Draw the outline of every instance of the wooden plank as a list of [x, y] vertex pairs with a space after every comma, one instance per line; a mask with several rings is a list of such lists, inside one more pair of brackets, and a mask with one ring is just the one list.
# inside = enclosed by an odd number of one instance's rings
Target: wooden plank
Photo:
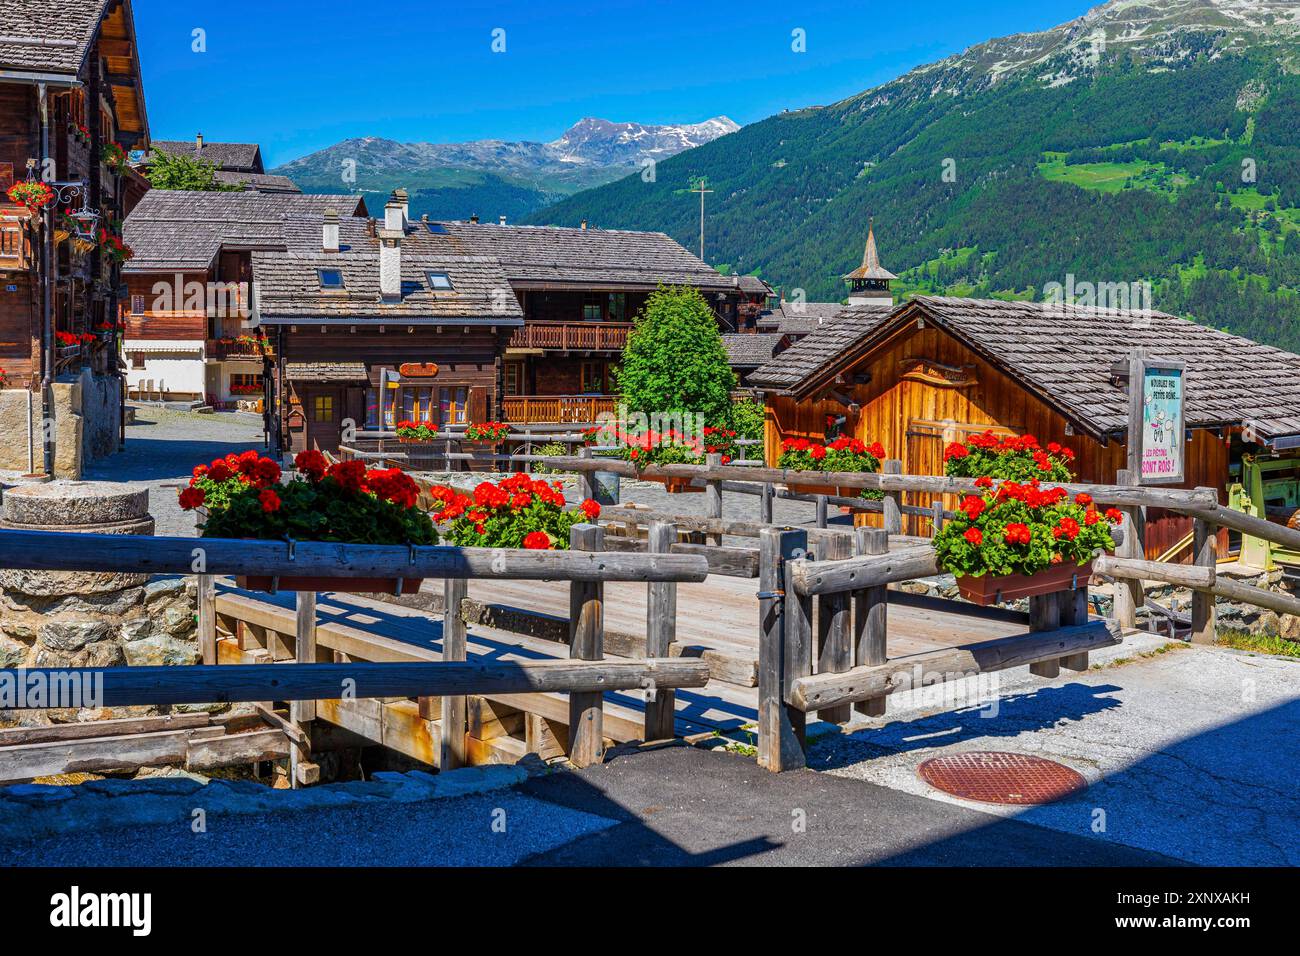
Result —
[[[1116, 580], [1113, 590], [1113, 617], [1122, 627], [1133, 628], [1136, 624], [1136, 610], [1145, 603], [1143, 583], [1140, 579]], [[1128, 559], [1145, 559], [1143, 542], [1145, 521], [1142, 509], [1138, 507], [1124, 508], [1125, 517], [1121, 526], [1124, 533], [1123, 540], [1117, 545], [1116, 557]], [[1135, 487], [1138, 483], [1137, 471], [1129, 469], [1117, 471], [1117, 481], [1120, 486]]]
[[985, 673], [1068, 656], [1120, 643], [1121, 630], [1114, 622], [1095, 621], [1084, 625], [1044, 632], [1036, 632], [968, 646], [934, 651], [912, 656], [903, 661], [895, 659], [885, 664], [859, 667], [842, 674], [819, 674], [796, 679], [791, 694], [792, 705], [808, 710], [882, 696], [896, 691], [913, 689], [913, 676], [919, 675], [922, 686], [976, 673]]
[[937, 575], [939, 571], [936, 554], [932, 546], [928, 545], [880, 555], [869, 555], [828, 561], [796, 562], [793, 566], [793, 585], [799, 593], [810, 596], [851, 590]]
[[261, 761], [282, 760], [287, 757], [296, 749], [286, 734], [281, 729], [269, 728], [239, 733], [194, 740], [187, 747], [184, 761], [186, 769], [196, 771], [254, 763]]
[[[883, 502], [883, 528], [890, 535], [902, 534], [901, 492], [895, 490], [885, 491]], [[896, 476], [902, 474], [902, 461], [895, 459], [887, 459], [882, 464], [882, 472], [887, 475]]]
[[467, 731], [470, 736], [483, 740], [490, 740], [498, 737], [518, 735], [524, 733], [525, 714], [517, 708], [480, 696], [472, 695], [467, 698]]
[[[817, 620], [817, 672], [845, 672], [854, 666], [854, 650], [851, 620], [852, 604], [850, 592], [825, 593], [818, 597]], [[852, 557], [853, 541], [845, 535], [827, 542], [818, 556], [828, 560], [837, 560]], [[819, 718], [828, 722], [842, 724], [847, 723], [851, 717], [852, 709], [848, 704], [818, 711]]]
[[1184, 565], [1102, 555], [1094, 560], [1093, 573], [1121, 579], [1125, 585], [1130, 580], [1142, 581], [1152, 580], [1188, 588], [1210, 588], [1216, 581], [1216, 567], [1206, 565]]
[[[587, 581], [575, 581], [570, 584], [570, 657], [575, 660], [600, 661], [603, 656], [603, 583]], [[603, 695], [597, 691], [570, 694], [569, 725], [570, 761], [579, 768], [602, 762], [604, 755], [602, 720]], [[602, 553], [604, 532], [598, 525], [579, 524], [570, 529], [570, 550]]]
[[135, 769], [144, 766], [184, 763], [191, 740], [224, 735], [224, 727], [210, 726], [105, 737], [94, 737], [18, 745], [5, 748], [0, 763], [0, 781], [7, 783], [66, 773]]
[[[317, 700], [326, 698], [355, 681], [356, 697], [409, 697], [479, 693], [488, 696], [545, 691], [586, 692], [640, 689], [650, 686], [699, 687], [709, 682], [708, 665], [702, 661], [672, 658], [641, 661], [557, 660], [496, 662], [298, 664], [291, 666], [234, 665], [154, 666], [95, 668], [28, 668], [21, 671], [0, 669], [0, 681], [61, 681], [68, 679], [81, 682], [82, 686], [102, 686], [101, 703], [106, 706], [281, 700]], [[22, 709], [20, 699], [14, 709]]]
[[[467, 656], [466, 639], [466, 627], [461, 612], [461, 605], [467, 594], [467, 584], [463, 579], [447, 578], [444, 585], [444, 608], [442, 628], [442, 660], [449, 662], [465, 661]], [[465, 749], [466, 701], [464, 696], [442, 696], [442, 751], [437, 764], [441, 769], [453, 769], [465, 765], [468, 759]]]
[[[1088, 589], [1086, 584], [1069, 592], [1061, 592], [1060, 601], [1060, 624], [1063, 628], [1086, 624], [1089, 620], [1088, 601]], [[1061, 668], [1077, 672], [1086, 672], [1089, 668], [1089, 654], [1084, 652], [1066, 656], [1059, 659]]]
[[[710, 574], [752, 578], [758, 575], [758, 552], [755, 548], [727, 547], [714, 544], [697, 544], [686, 542], [675, 542], [669, 553], [699, 555], [706, 560]], [[607, 535], [605, 542], [608, 551], [646, 553], [646, 542], [641, 539], [621, 536]], [[711, 537], [718, 537], [710, 532]]]
[[[887, 635], [889, 590], [884, 584], [853, 591], [854, 664], [858, 666], [884, 664], [887, 659]], [[858, 553], [864, 555], [877, 555], [887, 553], [889, 534], [885, 529], [857, 528], [855, 545]], [[856, 702], [854, 709], [866, 716], [884, 716], [887, 709], [885, 697]]]
[[[1216, 619], [1215, 598], [1213, 594], [1198, 590], [1193, 592], [1191, 606], [1192, 628], [1190, 638], [1193, 643], [1208, 645], [1214, 644], [1216, 639]], [[1217, 559], [1215, 543], [1216, 529], [1203, 518], [1197, 516], [1194, 520], [1193, 533], [1193, 546], [1196, 564], [1201, 569], [1208, 572], [1211, 577], [1210, 585], [1214, 583]]]
[[199, 713], [89, 721], [82, 723], [58, 724], [36, 727], [20, 727], [0, 730], [0, 748], [24, 744], [47, 743], [94, 737], [104, 737], [185, 729], [206, 726], [211, 723], [209, 714]]
[[[645, 657], [668, 657], [675, 641], [677, 613], [677, 584], [670, 582], [655, 582], [647, 585], [647, 623], [645, 649]], [[645, 741], [669, 739], [675, 736], [675, 693], [672, 689], [656, 690], [655, 698], [647, 703], [645, 714]], [[675, 525], [663, 522], [651, 522], [646, 546], [651, 553], [664, 553], [676, 543], [677, 531]]]
[[[214, 575], [309, 576], [313, 577], [460, 578], [594, 581], [703, 581], [707, 575], [707, 562], [695, 555], [651, 555], [544, 550], [368, 545], [321, 542], [297, 542], [290, 548], [285, 542], [203, 538], [208, 573]], [[0, 567], [39, 570], [76, 570], [192, 574], [194, 538], [0, 530]]]

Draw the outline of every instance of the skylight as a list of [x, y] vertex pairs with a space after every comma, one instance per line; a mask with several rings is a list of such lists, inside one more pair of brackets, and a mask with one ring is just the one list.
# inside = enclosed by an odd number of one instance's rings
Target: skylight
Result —
[[429, 272], [426, 273], [430, 288], [437, 291], [449, 291], [455, 289], [448, 274], [444, 272]]
[[344, 289], [344, 282], [341, 270], [335, 269], [319, 269], [318, 271], [320, 286], [323, 289]]

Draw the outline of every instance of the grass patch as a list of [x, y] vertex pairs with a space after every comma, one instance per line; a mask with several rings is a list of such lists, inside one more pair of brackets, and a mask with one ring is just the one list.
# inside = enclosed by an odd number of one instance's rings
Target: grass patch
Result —
[[1126, 665], [1158, 657], [1170, 652], [1183, 649], [1189, 646], [1186, 642], [1179, 641], [1167, 643], [1149, 651], [1141, 652], [1131, 657], [1122, 657], [1104, 664], [1100, 663], [1091, 665], [1090, 670], [1099, 670]]
[[1300, 659], [1300, 642], [1287, 639], [1277, 635], [1257, 634], [1234, 630], [1218, 631], [1215, 643], [1220, 646], [1241, 650]]
[[1067, 164], [1065, 154], [1058, 152], [1045, 152], [1043, 160], [1036, 165], [1040, 173], [1047, 181], [1062, 182], [1081, 188], [1106, 193], [1116, 193], [1128, 189], [1142, 189], [1171, 197], [1192, 181], [1186, 174], [1173, 172], [1164, 164], [1140, 160], [1113, 162]]

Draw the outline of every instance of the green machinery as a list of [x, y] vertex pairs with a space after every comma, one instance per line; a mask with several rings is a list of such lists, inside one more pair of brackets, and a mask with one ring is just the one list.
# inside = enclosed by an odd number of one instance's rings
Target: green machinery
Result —
[[[1288, 523], [1300, 510], [1300, 458], [1244, 454], [1240, 463], [1230, 466], [1229, 507], [1242, 513]], [[1300, 552], [1254, 537], [1241, 535], [1240, 559], [1243, 564], [1267, 570], [1280, 566], [1300, 572]]]

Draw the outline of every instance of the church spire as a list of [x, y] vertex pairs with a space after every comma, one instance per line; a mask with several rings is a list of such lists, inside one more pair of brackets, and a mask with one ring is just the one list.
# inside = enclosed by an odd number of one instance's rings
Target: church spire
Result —
[[843, 277], [849, 286], [849, 305], [881, 305], [892, 308], [893, 300], [890, 283], [896, 276], [881, 266], [874, 235], [874, 217], [870, 217], [867, 237], [861, 266]]

